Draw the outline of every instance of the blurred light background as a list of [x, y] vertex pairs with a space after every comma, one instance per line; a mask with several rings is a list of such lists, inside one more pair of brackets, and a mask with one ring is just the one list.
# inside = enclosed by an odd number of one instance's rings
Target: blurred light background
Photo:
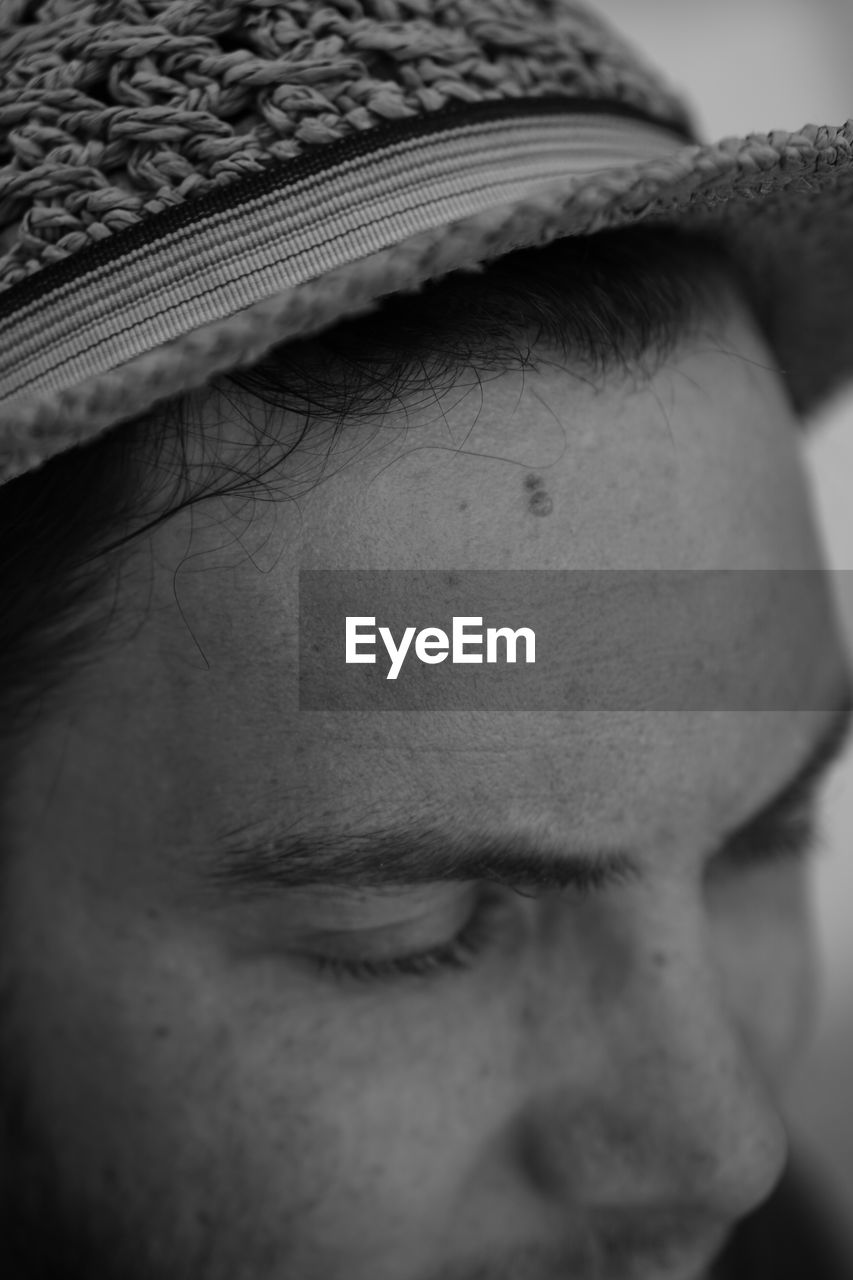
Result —
[[[707, 139], [778, 128], [796, 130], [806, 123], [841, 124], [853, 115], [853, 0], [647, 0], [590, 0], [594, 7], [628, 36], [693, 103], [697, 123]], [[830, 1173], [848, 1222], [853, 1219], [853, 909], [853, 750], [832, 774], [825, 813], [825, 847], [815, 866], [815, 899], [824, 974], [813, 1048], [797, 1079], [791, 1103], [794, 1122]], [[807, 449], [819, 519], [823, 527], [830, 562], [836, 570], [853, 570], [853, 387], [821, 414]], [[853, 571], [836, 575], [839, 605], [853, 649]]]

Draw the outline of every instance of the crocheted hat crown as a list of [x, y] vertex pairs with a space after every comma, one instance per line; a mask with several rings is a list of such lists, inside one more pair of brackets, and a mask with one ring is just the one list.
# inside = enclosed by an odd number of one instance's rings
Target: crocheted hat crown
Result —
[[39, 269], [165, 209], [265, 167], [378, 126], [462, 104], [555, 94], [622, 104], [689, 132], [688, 110], [615, 32], [583, 6], [551, 0], [329, 0], [321, 6], [302, 0], [285, 5], [264, 0], [93, 0], [47, 0], [35, 10], [27, 0], [6, 0], [0, 11], [0, 292]]

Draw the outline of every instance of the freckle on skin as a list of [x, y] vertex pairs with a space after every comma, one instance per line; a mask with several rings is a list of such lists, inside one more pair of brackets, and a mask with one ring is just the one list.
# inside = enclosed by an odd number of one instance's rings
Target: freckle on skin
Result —
[[467, 510], [468, 506], [468, 502], [463, 500], [459, 505], [458, 509], [460, 512]]
[[534, 473], [529, 473], [524, 480], [524, 487], [530, 491], [536, 491], [536, 490], [544, 487], [544, 482], [541, 476], [539, 476]]

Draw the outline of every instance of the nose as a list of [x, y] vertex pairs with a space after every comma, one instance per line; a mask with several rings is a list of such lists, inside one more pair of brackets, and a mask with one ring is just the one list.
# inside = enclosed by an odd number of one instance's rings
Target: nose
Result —
[[644, 921], [611, 929], [595, 963], [584, 962], [567, 983], [566, 961], [541, 967], [528, 989], [526, 1055], [536, 1088], [525, 1114], [524, 1147], [528, 1172], [542, 1193], [602, 1208], [679, 1211], [728, 1224], [747, 1214], [769, 1195], [784, 1168], [787, 1146], [785, 1128], [762, 1075], [761, 1066], [725, 996], [701, 906], [684, 902], [664, 904]]

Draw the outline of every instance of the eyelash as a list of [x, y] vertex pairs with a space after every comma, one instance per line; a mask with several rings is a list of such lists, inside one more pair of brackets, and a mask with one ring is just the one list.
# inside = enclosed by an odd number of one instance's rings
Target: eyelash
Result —
[[314, 956], [311, 961], [322, 973], [337, 980], [376, 981], [391, 981], [402, 978], [432, 979], [451, 971], [464, 971], [472, 968], [475, 961], [499, 935], [507, 905], [495, 892], [484, 891], [479, 896], [468, 920], [452, 939], [439, 945], [408, 955], [378, 959], [352, 959], [335, 956]]

